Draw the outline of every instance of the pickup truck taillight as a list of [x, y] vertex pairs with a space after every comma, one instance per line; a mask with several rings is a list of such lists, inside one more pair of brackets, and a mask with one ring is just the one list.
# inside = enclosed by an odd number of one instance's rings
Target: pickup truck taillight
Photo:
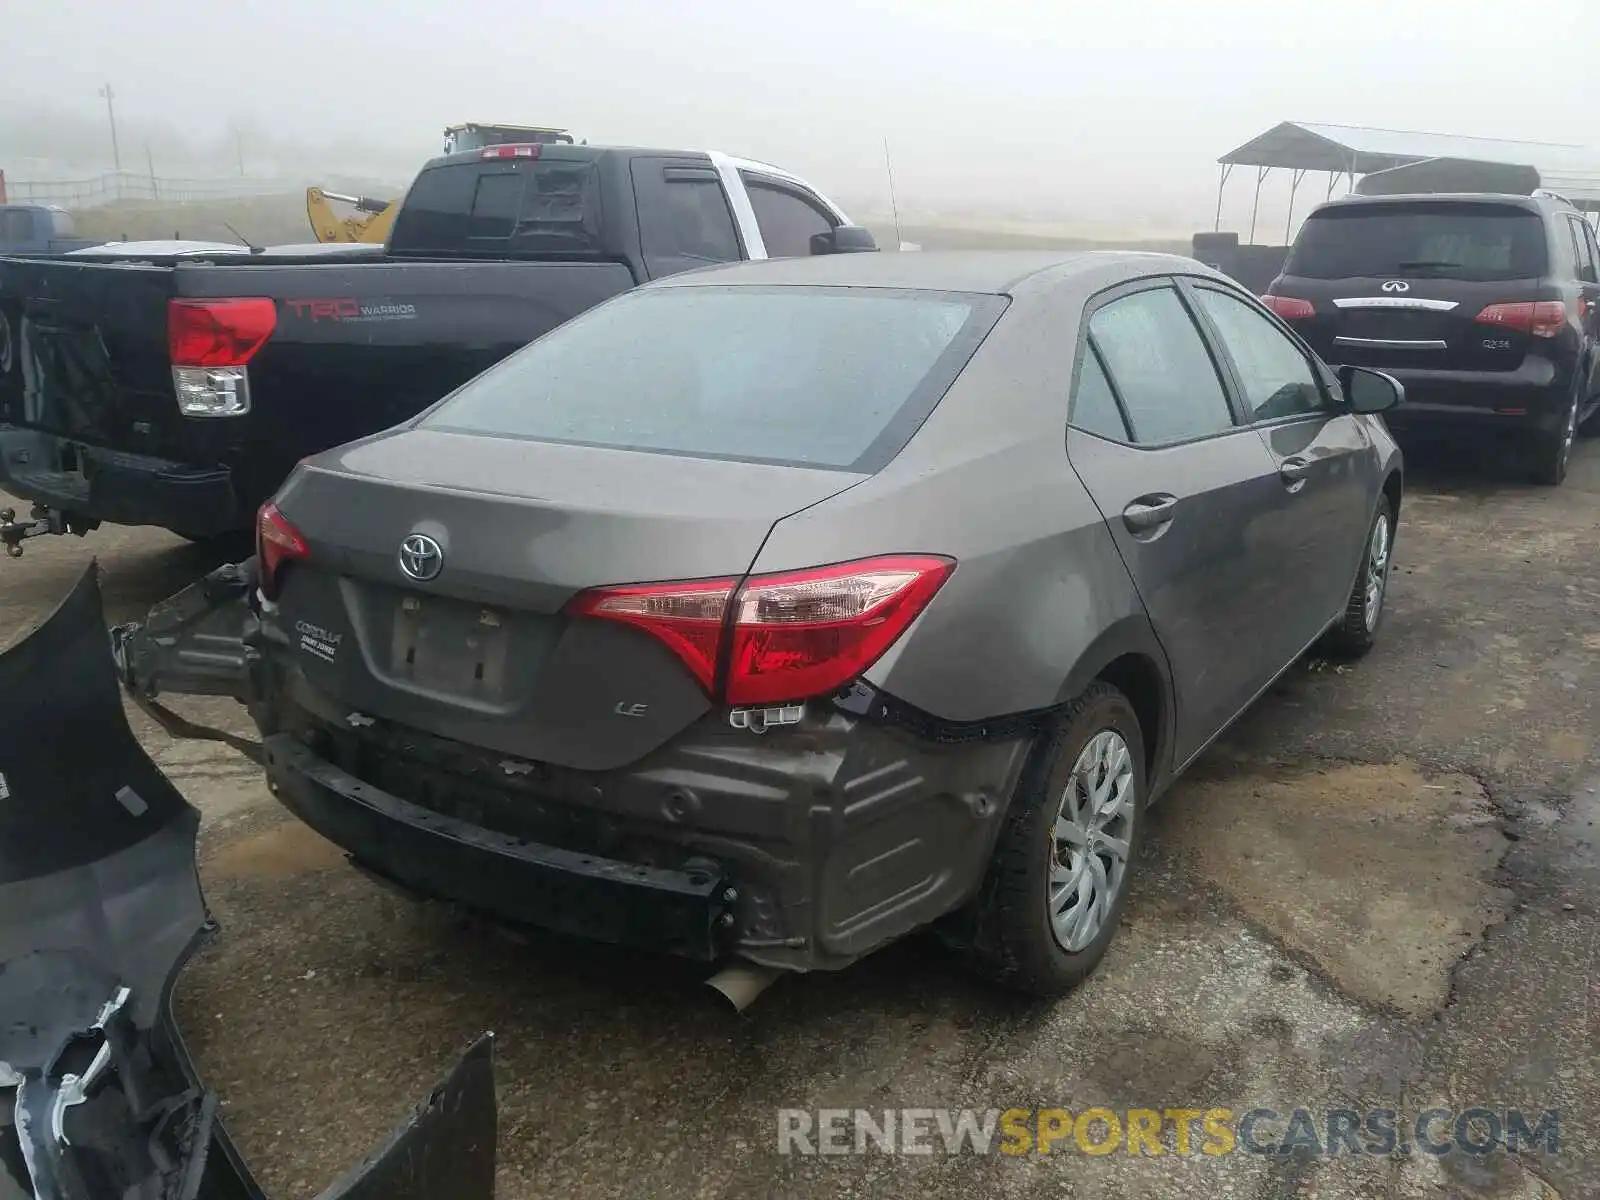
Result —
[[566, 606], [567, 615], [622, 622], [651, 633], [678, 655], [708, 693], [714, 693], [719, 661], [727, 660], [723, 699], [732, 706], [764, 705], [823, 696], [842, 687], [877, 661], [915, 620], [956, 567], [953, 559], [929, 555], [893, 555], [804, 570], [752, 576], [743, 582], [727, 579], [595, 588], [578, 594]]
[[245, 414], [250, 408], [248, 363], [274, 331], [277, 317], [275, 301], [267, 298], [222, 298], [218, 299], [170, 299], [168, 310], [169, 355], [178, 405], [182, 415], [197, 417], [229, 417]]

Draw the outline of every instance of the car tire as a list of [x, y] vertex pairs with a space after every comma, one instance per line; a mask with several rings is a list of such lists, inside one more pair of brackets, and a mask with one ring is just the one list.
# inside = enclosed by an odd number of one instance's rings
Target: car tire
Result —
[[1074, 700], [1038, 741], [1012, 797], [976, 905], [973, 940], [967, 946], [968, 960], [987, 978], [1010, 989], [1041, 998], [1059, 997], [1082, 982], [1096, 967], [1112, 939], [1127, 899], [1129, 878], [1140, 847], [1148, 792], [1143, 737], [1137, 716], [1124, 694], [1109, 685], [1098, 681]]
[[1358, 571], [1343, 613], [1324, 638], [1324, 649], [1329, 657], [1347, 660], [1359, 659], [1373, 648], [1387, 608], [1387, 587], [1392, 568], [1392, 557], [1396, 524], [1390, 501], [1386, 495], [1381, 495], [1366, 541]]
[[1581, 387], [1575, 386], [1563, 412], [1563, 416], [1556, 431], [1539, 431], [1532, 445], [1530, 477], [1534, 483], [1545, 486], [1559, 486], [1566, 476], [1576, 435], [1581, 395]]

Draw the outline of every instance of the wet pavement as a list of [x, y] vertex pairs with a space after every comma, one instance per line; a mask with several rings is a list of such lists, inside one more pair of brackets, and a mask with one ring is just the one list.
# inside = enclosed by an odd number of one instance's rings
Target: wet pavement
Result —
[[[386, 1134], [480, 1029], [495, 1030], [501, 1097], [501, 1197], [541, 1196], [1600, 1197], [1600, 488], [1600, 443], [1587, 442], [1559, 491], [1423, 466], [1409, 483], [1382, 642], [1357, 666], [1302, 663], [1213, 748], [1156, 812], [1125, 924], [1100, 971], [1071, 997], [1047, 1007], [1022, 1003], [974, 983], [925, 941], [896, 945], [843, 974], [782, 980], [742, 1018], [723, 1011], [693, 966], [547, 939], [513, 937], [392, 895], [346, 867], [336, 850], [279, 812], [251, 765], [220, 745], [175, 742], [133, 714], [154, 758], [204, 815], [201, 876], [223, 930], [181, 979], [178, 1015], [241, 1148], [274, 1197], [311, 1196]], [[936, 1131], [928, 1154], [779, 1154], [779, 1109], [1084, 1110], [1198, 1110], [1187, 1155], [1166, 1122], [1162, 1154], [1133, 1153], [1098, 1120], [1054, 1142], [1049, 1153], [948, 1154]], [[119, 531], [30, 545], [25, 560], [0, 564], [0, 636], [16, 637], [65, 593], [91, 555], [100, 557], [112, 618], [131, 619], [211, 565], [202, 551], [156, 534]], [[1490, 1109], [1503, 1142], [1516, 1109], [1530, 1124], [1559, 1109], [1555, 1151], [1432, 1154], [1416, 1140], [1416, 1116], [1439, 1108], [1423, 1132], [1450, 1140], [1459, 1113]], [[1393, 1109], [1395, 1153], [1354, 1153], [1328, 1119], [1359, 1121], [1363, 1148]], [[1230, 1109], [1231, 1152], [1205, 1152], [1200, 1112]], [[234, 704], [193, 701], [183, 711], [248, 732]], [[1481, 1147], [1493, 1130], [1481, 1112], [1465, 1140]], [[1249, 1133], [1241, 1114], [1266, 1108]]]

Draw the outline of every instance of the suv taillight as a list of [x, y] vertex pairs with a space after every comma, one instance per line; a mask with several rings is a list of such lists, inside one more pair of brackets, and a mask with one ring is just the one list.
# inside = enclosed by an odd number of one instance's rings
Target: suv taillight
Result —
[[731, 579], [597, 588], [579, 594], [567, 605], [567, 614], [625, 622], [652, 634], [676, 653], [706, 690], [715, 696], [719, 661], [726, 649], [727, 665], [720, 696], [729, 706], [765, 705], [826, 695], [844, 686], [873, 664], [909, 627], [954, 570], [954, 560], [930, 555], [893, 555], [804, 570], [750, 577], [741, 584]]
[[1540, 338], [1556, 338], [1566, 326], [1568, 318], [1566, 305], [1562, 301], [1497, 302], [1487, 306], [1474, 318], [1476, 322], [1508, 328]]
[[272, 502], [268, 501], [259, 511], [257, 520], [256, 541], [258, 560], [258, 585], [263, 595], [271, 601], [277, 598], [279, 573], [284, 563], [309, 558], [309, 548], [303, 536]]
[[1315, 308], [1311, 302], [1303, 299], [1276, 295], [1269, 293], [1261, 296], [1261, 302], [1284, 320], [1307, 319], [1315, 316]]
[[168, 309], [169, 355], [179, 410], [187, 417], [236, 417], [249, 411], [250, 402], [247, 364], [273, 333], [277, 318], [275, 301], [267, 298], [230, 298], [222, 299], [170, 299]]

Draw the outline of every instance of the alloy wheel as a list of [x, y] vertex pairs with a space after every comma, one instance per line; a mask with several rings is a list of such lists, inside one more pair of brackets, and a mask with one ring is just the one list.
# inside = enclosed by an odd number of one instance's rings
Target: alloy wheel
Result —
[[1055, 939], [1069, 954], [1083, 951], [1106, 925], [1126, 877], [1137, 795], [1133, 755], [1121, 734], [1108, 728], [1092, 736], [1079, 755], [1065, 786], [1051, 836], [1051, 852], [1047, 888], [1048, 913]]

